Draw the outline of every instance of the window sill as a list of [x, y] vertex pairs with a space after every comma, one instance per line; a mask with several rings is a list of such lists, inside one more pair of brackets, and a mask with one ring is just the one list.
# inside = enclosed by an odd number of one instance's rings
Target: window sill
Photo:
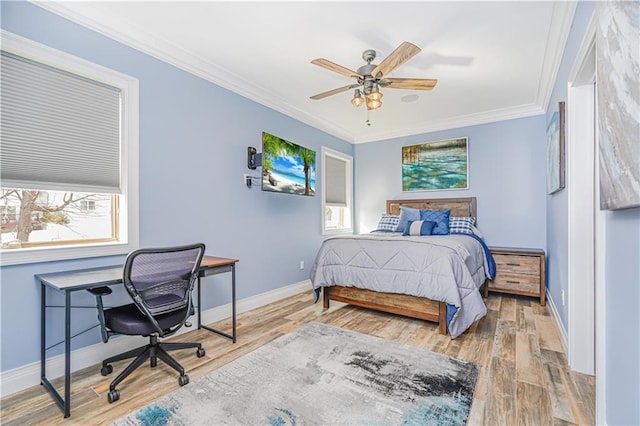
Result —
[[79, 245], [59, 247], [54, 248], [48, 247], [29, 248], [16, 250], [3, 250], [1, 253], [1, 260], [0, 264], [4, 266], [45, 262], [69, 260], [85, 258], [96, 257], [119, 255], [125, 255], [137, 248], [137, 243], [130, 243], [108, 243], [88, 245]]

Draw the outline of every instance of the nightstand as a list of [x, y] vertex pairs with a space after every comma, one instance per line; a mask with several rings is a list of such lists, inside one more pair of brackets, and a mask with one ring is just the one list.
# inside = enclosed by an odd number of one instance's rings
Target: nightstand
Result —
[[545, 295], [546, 291], [545, 276], [545, 254], [544, 250], [538, 249], [490, 247], [490, 250], [494, 258], [496, 265], [496, 275], [493, 280], [488, 281], [487, 291], [498, 292], [519, 295], [538, 297], [542, 306], [545, 306]]

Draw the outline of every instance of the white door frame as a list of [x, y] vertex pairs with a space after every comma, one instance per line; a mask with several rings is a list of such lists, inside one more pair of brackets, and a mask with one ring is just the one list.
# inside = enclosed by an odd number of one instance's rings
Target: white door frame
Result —
[[568, 362], [572, 370], [597, 376], [596, 385], [596, 423], [603, 424], [606, 419], [605, 394], [605, 342], [606, 338], [604, 316], [605, 303], [604, 278], [604, 222], [599, 205], [596, 92], [595, 94], [596, 70], [595, 19], [592, 15], [568, 79], [567, 134], [568, 220]]

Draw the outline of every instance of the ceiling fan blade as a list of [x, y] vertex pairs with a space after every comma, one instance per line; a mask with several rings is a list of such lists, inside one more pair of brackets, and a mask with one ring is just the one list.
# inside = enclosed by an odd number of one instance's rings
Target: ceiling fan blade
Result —
[[379, 78], [387, 75], [421, 51], [421, 49], [413, 44], [405, 41], [388, 56], [372, 71], [371, 75], [375, 78]]
[[426, 90], [432, 90], [436, 86], [438, 79], [425, 79], [403, 78], [387, 78], [380, 81], [380, 85], [384, 87], [399, 89]]
[[338, 88], [312, 96], [311, 95], [310, 99], [317, 100], [343, 92], [360, 86], [360, 84], [353, 84], [349, 85]]
[[350, 77], [359, 78], [363, 78], [363, 76], [356, 72], [340, 65], [334, 63], [328, 60], [322, 58], [318, 58], [311, 61], [312, 64], [316, 65], [343, 75]]

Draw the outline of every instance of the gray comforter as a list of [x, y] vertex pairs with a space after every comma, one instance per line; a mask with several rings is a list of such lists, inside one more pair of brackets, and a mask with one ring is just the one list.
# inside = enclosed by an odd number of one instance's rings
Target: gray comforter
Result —
[[403, 236], [398, 233], [374, 233], [370, 234], [331, 237], [323, 242], [312, 267], [310, 276], [314, 289], [334, 285], [350, 286], [385, 292], [415, 295], [443, 302], [458, 308], [448, 324], [449, 332], [452, 338], [459, 336], [474, 322], [486, 315], [487, 310], [479, 290], [488, 275], [488, 267], [482, 245], [473, 238], [465, 235], [427, 236]]

